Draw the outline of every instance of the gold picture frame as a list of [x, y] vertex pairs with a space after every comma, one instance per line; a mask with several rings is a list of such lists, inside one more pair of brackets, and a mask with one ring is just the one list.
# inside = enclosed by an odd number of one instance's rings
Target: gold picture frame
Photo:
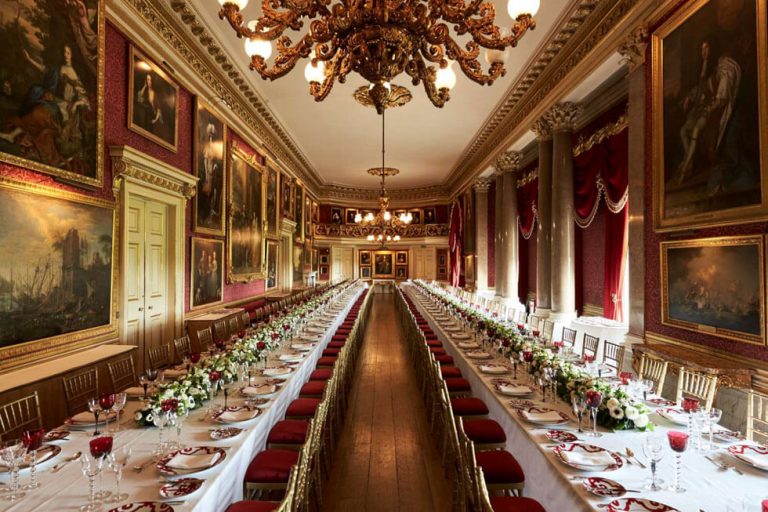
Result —
[[265, 291], [269, 291], [277, 289], [279, 286], [279, 243], [275, 240], [267, 240], [267, 252], [266, 254], [267, 276], [265, 280]]
[[[739, 69], [739, 76], [743, 69], [754, 69], [757, 74], [754, 78], [757, 98], [752, 97], [752, 91], [742, 91], [741, 101], [746, 94], [756, 101], [757, 122], [753, 130], [742, 120], [743, 130], [756, 135], [758, 151], [754, 156], [760, 175], [750, 189], [725, 193], [726, 175], [739, 173], [744, 176], [749, 175], [744, 170], [725, 169], [716, 172], [717, 149], [740, 138], [727, 136], [731, 117], [720, 113], [719, 134], [706, 140], [707, 130], [714, 131], [702, 115], [697, 123], [696, 113], [706, 110], [697, 107], [695, 91], [699, 85], [679, 93], [682, 72], [675, 67], [676, 76], [670, 98], [683, 106], [676, 105], [688, 116], [683, 124], [673, 116], [674, 111], [670, 110], [669, 119], [683, 128], [669, 126], [677, 144], [670, 144], [670, 151], [680, 147], [684, 153], [677, 158], [679, 165], [667, 164], [669, 156], [665, 151], [665, 102], [664, 77], [665, 40], [670, 39], [680, 63], [696, 57], [698, 67], [689, 73], [700, 77], [699, 68], [705, 68], [704, 61], [711, 55], [712, 62], [706, 67], [709, 73], [715, 72], [720, 63], [712, 45], [713, 40], [728, 40], [718, 26], [708, 27], [704, 25], [706, 9], [716, 9], [717, 0], [695, 0], [687, 3], [658, 28], [651, 36], [652, 67], [653, 193], [653, 219], [655, 231], [661, 232], [701, 228], [709, 226], [739, 224], [762, 221], [768, 218], [768, 128], [768, 43], [765, 1], [753, 0], [756, 15], [748, 21], [755, 23], [755, 56], [758, 62], [745, 66], [736, 59], [725, 55], [726, 64]], [[698, 200], [692, 192], [672, 200], [669, 194], [691, 183], [697, 179], [702, 182]], [[713, 148], [709, 167], [696, 165], [694, 156], [702, 152], [698, 146]], [[693, 55], [685, 45], [698, 45], [699, 55]], [[751, 204], [739, 205], [738, 201], [745, 201], [749, 195], [753, 196]], [[678, 29], [703, 32], [674, 34]], [[694, 143], [684, 144], [680, 137], [691, 138]], [[730, 206], [722, 205], [727, 199], [737, 203]], [[743, 23], [739, 22], [737, 31], [744, 31]], [[675, 214], [669, 215], [668, 207], [676, 210]], [[741, 38], [733, 37], [734, 44]]]
[[[265, 204], [267, 225], [267, 237], [274, 239], [279, 238], [280, 220], [281, 213], [280, 208], [280, 196], [281, 192], [280, 183], [280, 172], [275, 169], [271, 166], [268, 166], [267, 175]], [[272, 211], [269, 204], [273, 202], [274, 209]], [[274, 192], [274, 198], [270, 198], [271, 192]], [[274, 191], [271, 189], [274, 184]]]
[[363, 279], [367, 279], [365, 280], [371, 279], [372, 275], [372, 267], [368, 266], [364, 266], [366, 267], [360, 267], [360, 278]]
[[[224, 246], [224, 240], [191, 236], [190, 267], [190, 295], [189, 299], [190, 310], [198, 310], [208, 308], [223, 303], [224, 283], [224, 270], [223, 266]], [[218, 290], [211, 287], [218, 286]]]
[[[157, 64], [144, 53], [131, 43], [129, 47], [128, 96], [128, 128], [174, 153], [178, 153], [179, 103], [179, 85]], [[167, 86], [174, 91], [173, 112], [173, 138], [172, 142], [153, 132], [136, 122], [135, 91], [135, 61], [137, 57], [147, 68], [142, 71], [152, 73], [160, 78], [166, 84], [159, 84], [163, 87]]]
[[[242, 282], [248, 282], [266, 278], [266, 259], [267, 223], [265, 218], [266, 204], [266, 168], [252, 155], [244, 151], [234, 140], [230, 143], [229, 160], [229, 206], [227, 248], [227, 279], [229, 283]], [[258, 211], [258, 217], [247, 221], [248, 216], [253, 216], [257, 211], [245, 211], [250, 207], [245, 200], [238, 200], [239, 191], [234, 189], [240, 184], [234, 173], [239, 171], [240, 162], [246, 167], [244, 179], [248, 179], [247, 172], [252, 172], [259, 175], [254, 181], [258, 188], [255, 196], [249, 198], [259, 202], [255, 209]], [[233, 245], [246, 238], [251, 238], [235, 252]], [[248, 186], [245, 182], [244, 190], [248, 191]], [[235, 231], [241, 233], [235, 237]]]
[[345, 208], [344, 213], [344, 223], [348, 225], [355, 225], [355, 217], [359, 211], [357, 208]]
[[295, 241], [298, 242], [303, 243], [305, 239], [304, 236], [304, 207], [305, 193], [303, 185], [300, 182], [296, 181], [293, 190], [294, 196], [292, 200], [292, 204], [294, 209], [293, 216], [295, 223], [296, 221]]
[[[50, 175], [61, 181], [84, 186], [91, 188], [101, 189], [104, 184], [104, 101], [106, 11], [105, 6], [106, 0], [96, 0], [97, 19], [96, 23], [98, 55], [96, 69], [96, 128], [94, 164], [94, 177], [84, 175], [20, 156], [0, 151], [0, 161], [19, 167]], [[63, 49], [67, 41], [57, 40], [58, 47]], [[66, 17], [62, 16], [61, 23], [68, 24]]]
[[383, 250], [385, 251], [375, 251], [373, 254], [373, 278], [395, 278], [395, 252], [393, 251]]
[[766, 342], [765, 309], [766, 305], [765, 288], [765, 243], [763, 235], [750, 235], [686, 240], [665, 241], [660, 243], [661, 304], [662, 324], [673, 327], [752, 344], [765, 346]]
[[406, 266], [407, 266], [409, 262], [408, 261], [409, 251], [407, 250], [399, 250], [397, 251], [396, 252], [396, 265], [401, 266], [405, 265]]
[[370, 250], [359, 250], [359, 266], [368, 266], [372, 265], [372, 258]]
[[[228, 135], [228, 128], [224, 120], [208, 102], [196, 95], [194, 106], [193, 149], [193, 169], [198, 177], [197, 192], [193, 200], [193, 231], [200, 233], [224, 236], [226, 228], [226, 202], [227, 180], [227, 157], [226, 150]], [[215, 228], [204, 226], [200, 219], [200, 202], [203, 195], [202, 188], [206, 186], [206, 174], [210, 173], [208, 169], [201, 169], [201, 158], [205, 150], [200, 148], [203, 134], [201, 130], [208, 131], [208, 126], [202, 126], [201, 119], [201, 112], [220, 124], [222, 131], [220, 140], [209, 140], [212, 147], [207, 150], [220, 152], [221, 172], [221, 187], [218, 192], [219, 196], [220, 220]], [[215, 177], [211, 178], [215, 181]]]
[[[109, 274], [110, 296], [107, 300], [109, 310], [107, 314], [108, 322], [79, 330], [74, 330], [61, 334], [56, 334], [37, 339], [31, 339], [0, 348], [0, 370], [6, 370], [75, 351], [92, 345], [96, 345], [118, 339], [118, 325], [116, 315], [120, 293], [117, 269], [119, 264], [119, 218], [114, 203], [81, 194], [30, 183], [19, 182], [0, 176], [0, 192], [20, 193], [21, 197], [29, 195], [27, 212], [40, 212], [44, 205], [40, 198], [58, 200], [66, 203], [102, 209], [111, 216], [111, 241]], [[66, 217], [63, 210], [57, 210], [56, 215], [59, 227], [63, 227]], [[89, 240], [91, 247], [101, 245], [102, 240]], [[9, 250], [16, 251], [19, 244], [13, 244]], [[71, 217], [81, 219], [82, 213]], [[78, 250], [82, 252], [82, 244], [77, 244]], [[34, 313], [45, 315], [44, 310]], [[2, 204], [10, 204], [7, 199]], [[51, 280], [55, 274], [49, 273]], [[42, 292], [42, 285], [37, 289]], [[47, 274], [43, 270], [42, 277]], [[98, 219], [104, 219], [101, 214]], [[3, 262], [9, 261], [4, 257]], [[92, 257], [89, 261], [95, 261]]]

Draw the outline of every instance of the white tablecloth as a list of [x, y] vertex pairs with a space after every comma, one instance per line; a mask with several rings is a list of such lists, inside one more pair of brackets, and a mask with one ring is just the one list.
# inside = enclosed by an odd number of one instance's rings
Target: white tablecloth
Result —
[[627, 326], [614, 321], [599, 317], [582, 317], [571, 321], [570, 328], [577, 331], [576, 346], [580, 352], [583, 341], [583, 337], [585, 333], [597, 337], [601, 340], [598, 347], [598, 354], [596, 354], [596, 359], [601, 361], [603, 354], [604, 346], [602, 340], [606, 340], [612, 343], [623, 345], [625, 340], [625, 336], [628, 331]]
[[[184, 424], [181, 442], [187, 446], [210, 446], [229, 447], [225, 461], [214, 468], [190, 476], [206, 479], [204, 486], [183, 504], [173, 506], [176, 511], [213, 512], [223, 511], [233, 502], [242, 499], [243, 477], [250, 462], [257, 453], [265, 449], [267, 436], [271, 428], [282, 419], [288, 406], [298, 395], [335, 331], [363, 290], [361, 285], [341, 295], [346, 304], [320, 342], [307, 356], [260, 416], [250, 422], [236, 425], [247, 430], [232, 440], [214, 441], [210, 439], [209, 430], [223, 426], [209, 420], [199, 421], [206, 414], [207, 402], [202, 408], [192, 412]], [[47, 470], [64, 458], [78, 451], [87, 451], [92, 430], [82, 431], [72, 430], [69, 441], [61, 442], [62, 453], [54, 459], [38, 466], [38, 475], [42, 488], [30, 492], [21, 500], [12, 505], [0, 499], [0, 511], [27, 512], [57, 512], [74, 511], [87, 502], [87, 480], [82, 476], [79, 461], [73, 461], [63, 469], [54, 474]], [[161, 500], [158, 491], [162, 484], [162, 476], [152, 464], [138, 474], [131, 468], [148, 460], [157, 446], [158, 432], [156, 428], [126, 428], [114, 438], [114, 449], [129, 444], [133, 449], [133, 454], [124, 473], [120, 491], [130, 493], [129, 502]], [[114, 474], [108, 470], [104, 473], [104, 488], [114, 492]], [[121, 417], [123, 424], [138, 407], [138, 402], [129, 402]], [[230, 398], [230, 404], [237, 405], [243, 401], [238, 397]], [[22, 471], [22, 485], [28, 481], [28, 471]], [[105, 507], [105, 512], [126, 502]], [[218, 403], [222, 403], [223, 395], [219, 392]], [[7, 474], [0, 477], [8, 483]], [[176, 439], [174, 430], [171, 439]]]
[[[611, 500], [594, 497], [583, 489], [580, 482], [569, 480], [575, 476], [599, 476], [616, 480], [628, 489], [642, 490], [640, 493], [628, 493], [626, 497], [644, 497], [675, 507], [682, 512], [761, 512], [761, 499], [768, 499], [768, 472], [755, 469], [738, 461], [723, 449], [725, 445], [719, 444], [715, 458], [738, 466], [745, 476], [738, 475], [734, 470], [722, 471], [690, 447], [683, 457], [683, 471], [682, 484], [688, 491], [682, 494], [673, 493], [666, 490], [655, 492], [643, 490], [646, 479], [650, 478], [650, 469], [643, 469], [626, 461], [621, 469], [610, 472], [581, 472], [564, 465], [555, 458], [551, 445], [544, 437], [545, 429], [535, 427], [518, 419], [513, 408], [508, 405], [511, 398], [497, 394], [490, 383], [492, 379], [500, 377], [482, 374], [475, 363], [466, 357], [430, 315], [421, 302], [422, 297], [412, 285], [403, 285], [403, 289], [414, 301], [462, 372], [463, 376], [471, 383], [473, 395], [484, 400], [490, 411], [490, 417], [500, 423], [507, 436], [507, 449], [517, 458], [526, 474], [525, 495], [537, 499], [548, 512], [572, 512], [590, 510], [603, 510], [596, 507]], [[584, 442], [615, 451], [624, 451], [628, 446], [649, 467], [642, 450], [642, 442], [645, 434], [637, 431], [609, 432], [602, 429], [603, 436], [595, 439], [578, 434]], [[673, 454], [667, 449], [659, 467], [659, 476], [669, 484], [673, 479]], [[664, 436], [670, 430], [682, 430], [686, 428], [668, 422], [656, 414], [652, 414], [651, 419], [656, 425], [656, 432]], [[570, 413], [570, 408], [559, 398], [556, 404], [549, 402], [545, 406]], [[521, 365], [518, 369], [518, 380], [522, 381], [524, 371]], [[741, 498], [747, 498], [747, 507], [742, 509]], [[576, 420], [567, 426], [575, 432]], [[541, 403], [538, 393], [532, 401]], [[511, 379], [511, 374], [501, 378]]]

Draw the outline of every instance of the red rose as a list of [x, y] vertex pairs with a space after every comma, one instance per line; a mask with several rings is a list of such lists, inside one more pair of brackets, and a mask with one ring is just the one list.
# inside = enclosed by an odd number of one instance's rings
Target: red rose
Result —
[[260, 351], [262, 351], [266, 349], [266, 343], [262, 341], [260, 341], [256, 344], [256, 348]]

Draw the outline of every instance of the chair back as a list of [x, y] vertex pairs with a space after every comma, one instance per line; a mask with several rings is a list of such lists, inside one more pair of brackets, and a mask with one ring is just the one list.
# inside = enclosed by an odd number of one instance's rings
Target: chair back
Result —
[[213, 323], [213, 332], [215, 340], [221, 340], [225, 341], [229, 339], [229, 332], [226, 319], [221, 319], [223, 320], [218, 320]]
[[161, 344], [148, 350], [149, 361], [150, 363], [150, 368], [156, 370], [165, 368], [171, 365], [170, 348], [168, 343], [162, 343]]
[[638, 379], [641, 380], [648, 379], [654, 382], [654, 392], [660, 396], [662, 395], [668, 367], [668, 362], [660, 359], [649, 356], [646, 354], [642, 354], [640, 362], [640, 368], [638, 374]]
[[539, 330], [541, 321], [540, 317], [534, 314], [529, 315], [529, 320], [530, 328], [533, 330]]
[[748, 407], [747, 428], [746, 435], [748, 440], [765, 445], [768, 443], [768, 395], [751, 390], [748, 396]]
[[596, 356], [599, 347], [599, 343], [600, 339], [598, 337], [585, 333], [583, 339], [582, 351], [581, 352], [582, 357], [587, 356]]
[[107, 365], [114, 394], [117, 393], [135, 384], [137, 380], [135, 370], [133, 356], [129, 355], [113, 361], [109, 361]]
[[98, 374], [96, 366], [92, 368], [80, 371], [76, 373], [62, 377], [62, 381], [64, 389], [67, 408], [70, 416], [88, 409], [88, 401], [98, 395]]
[[553, 341], [554, 322], [547, 319], [543, 321], [542, 333], [543, 337], [549, 342]]
[[625, 354], [625, 346], [613, 343], [606, 340], [604, 343], [604, 348], [602, 362], [605, 365], [615, 370], [617, 375], [622, 372]]
[[0, 442], [19, 439], [25, 431], [42, 428], [42, 421], [39, 400], [37, 392], [4, 405], [0, 406]]
[[205, 328], [197, 331], [197, 336], [199, 347], [201, 351], [207, 351], [213, 344], [213, 337], [210, 326]]
[[562, 332], [562, 336], [561, 336], [564, 346], [573, 348], [575, 345], [575, 340], [577, 331], [563, 326]]
[[683, 398], [686, 395], [699, 399], [701, 407], [708, 410], [712, 407], [716, 390], [717, 376], [712, 375], [681, 367], [679, 372], [676, 397], [677, 406], [681, 406]]
[[251, 325], [251, 321], [249, 313], [246, 311], [244, 311], [240, 313], [240, 323], [242, 328], [245, 329], [249, 328]]
[[178, 363], [182, 362], [185, 357], [189, 356], [192, 352], [191, 346], [191, 342], [188, 335], [185, 335], [181, 337], [174, 340], [174, 344], [176, 359]]
[[239, 317], [238, 315], [234, 315], [228, 319], [230, 337], [238, 333], [241, 328]]

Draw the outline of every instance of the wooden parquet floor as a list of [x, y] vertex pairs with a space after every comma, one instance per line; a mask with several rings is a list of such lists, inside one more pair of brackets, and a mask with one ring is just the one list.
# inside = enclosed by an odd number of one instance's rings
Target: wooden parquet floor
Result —
[[331, 472], [324, 488], [323, 511], [328, 512], [431, 512], [448, 512], [451, 508], [451, 490], [445, 477], [419, 392], [414, 369], [408, 357], [407, 347], [396, 313], [393, 294], [377, 293], [374, 298], [345, 422], [340, 437]]

